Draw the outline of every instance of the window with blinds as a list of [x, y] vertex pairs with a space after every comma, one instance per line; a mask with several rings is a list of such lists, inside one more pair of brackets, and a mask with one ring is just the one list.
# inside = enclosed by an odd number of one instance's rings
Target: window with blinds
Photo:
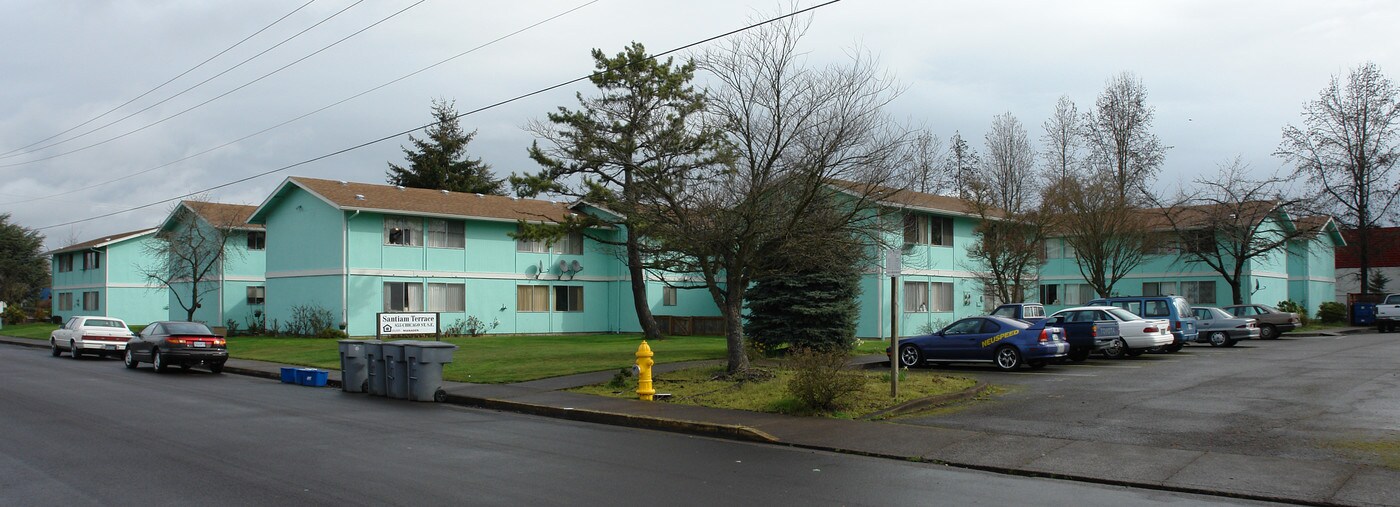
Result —
[[549, 286], [517, 286], [517, 312], [545, 312], [549, 311]]
[[428, 219], [427, 224], [427, 246], [439, 248], [456, 248], [460, 249], [465, 247], [464, 223], [460, 221], [440, 219]]
[[443, 312], [465, 312], [465, 284], [435, 283], [428, 283], [428, 311]]
[[421, 246], [422, 224], [421, 219], [405, 217], [384, 216], [384, 241], [385, 245], [416, 246]]

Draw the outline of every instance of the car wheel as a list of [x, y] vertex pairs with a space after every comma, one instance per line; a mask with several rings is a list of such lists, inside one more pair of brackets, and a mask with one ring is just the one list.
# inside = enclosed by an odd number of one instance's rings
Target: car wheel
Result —
[[156, 372], [163, 373], [167, 371], [168, 367], [166, 363], [162, 352], [158, 349], [153, 349], [153, 367]]
[[906, 367], [917, 367], [923, 365], [922, 351], [915, 345], [911, 344], [907, 344], [900, 347], [899, 361], [901, 366]]
[[1022, 363], [1022, 357], [1020, 351], [1013, 346], [1006, 345], [996, 350], [995, 357], [995, 361], [998, 368], [1004, 371], [1013, 371], [1019, 368]]
[[1112, 359], [1120, 359], [1126, 356], [1128, 349], [1126, 342], [1121, 338], [1117, 338], [1112, 341], [1102, 352], [1105, 357]]
[[135, 369], [139, 365], [139, 361], [137, 361], [131, 348], [127, 348], [124, 354], [124, 364], [126, 368], [131, 369]]
[[76, 360], [81, 358], [83, 354], [80, 347], [76, 346], [75, 341], [70, 341], [69, 345], [70, 349], [70, 354], [71, 358]]
[[1167, 353], [1175, 353], [1181, 351], [1185, 346], [1185, 342], [1179, 344], [1175, 344], [1163, 347], [1162, 352]]
[[1261, 330], [1260, 334], [1262, 339], [1269, 340], [1275, 339], [1278, 337], [1278, 333], [1276, 327], [1272, 325], [1268, 324], [1261, 325]]
[[212, 363], [209, 365], [209, 369], [212, 373], [216, 374], [220, 374], [224, 369], [224, 363], [220, 362], [221, 363]]
[[1234, 340], [1230, 339], [1227, 333], [1222, 331], [1218, 331], [1210, 334], [1209, 339], [1210, 345], [1214, 347], [1229, 347], [1234, 345]]
[[62, 354], [62, 350], [57, 346], [56, 341], [51, 339], [51, 353], [53, 357], [60, 357]]
[[1071, 351], [1068, 357], [1069, 360], [1075, 362], [1083, 362], [1088, 359], [1092, 351], [1090, 348], [1082, 348]]

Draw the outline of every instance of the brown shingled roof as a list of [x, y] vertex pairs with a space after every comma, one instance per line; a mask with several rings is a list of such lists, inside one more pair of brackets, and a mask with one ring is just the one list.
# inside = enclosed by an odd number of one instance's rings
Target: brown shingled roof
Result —
[[249, 224], [248, 220], [257, 208], [256, 206], [241, 205], [211, 202], [195, 201], [183, 201], [182, 205], [187, 207], [207, 222], [217, 227], [224, 227], [236, 229], [248, 229], [261, 230], [265, 227], [260, 224]]
[[123, 239], [142, 235], [155, 232], [155, 228], [147, 228], [138, 230], [104, 236], [100, 238], [71, 245], [50, 251], [45, 254], [47, 255], [84, 250], [101, 246]]
[[[977, 211], [969, 201], [955, 197], [932, 194], [881, 186], [869, 186], [861, 183], [831, 179], [832, 185], [848, 192], [860, 192], [868, 194], [871, 198], [887, 204], [931, 210], [951, 212], [957, 214], [972, 216], [977, 215]], [[996, 217], [1002, 217], [1006, 214], [1000, 210], [989, 210], [989, 216]]]
[[428, 189], [406, 188], [384, 185], [347, 182], [301, 177], [292, 177], [288, 179], [343, 209], [495, 219], [512, 221], [521, 220], [530, 221], [563, 220], [572, 213], [566, 204], [534, 199], [520, 199], [500, 196], [459, 193]]
[[[1205, 227], [1218, 222], [1214, 217], [1223, 217], [1223, 214], [1235, 211], [1232, 207], [1214, 204], [1184, 206], [1176, 208], [1159, 208], [1143, 209], [1138, 211], [1151, 230], [1169, 230], [1173, 228], [1172, 223], [1165, 214], [1169, 212], [1173, 213], [1178, 228], [1189, 229], [1200, 227]], [[1275, 211], [1278, 205], [1277, 201], [1252, 201], [1243, 204], [1240, 208], [1255, 225]]]

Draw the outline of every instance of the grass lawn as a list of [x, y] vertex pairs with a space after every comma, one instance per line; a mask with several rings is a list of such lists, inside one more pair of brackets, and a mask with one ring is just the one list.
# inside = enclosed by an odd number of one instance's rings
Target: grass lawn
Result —
[[[495, 336], [452, 338], [443, 340], [458, 345], [453, 363], [446, 365], [444, 373], [446, 380], [481, 383], [508, 383], [594, 371], [620, 369], [635, 363], [635, 352], [641, 341], [640, 335], [606, 335], [531, 336]], [[234, 337], [229, 339], [228, 346], [232, 357], [335, 369], [339, 368], [338, 342], [333, 339], [266, 337]], [[658, 363], [663, 363], [724, 358], [726, 349], [723, 337], [691, 337], [687, 336], [649, 342]]]
[[1332, 322], [1326, 323], [1310, 322], [1308, 325], [1302, 326], [1289, 332], [1307, 332], [1326, 331], [1341, 328], [1352, 327], [1350, 323], [1346, 322]]
[[50, 333], [61, 326], [49, 323], [28, 323], [24, 324], [5, 325], [0, 331], [0, 335], [48, 341]]
[[[763, 381], [737, 382], [712, 379], [723, 371], [722, 367], [706, 368], [694, 368], [656, 375], [653, 388], [659, 393], [673, 394], [667, 402], [712, 407], [775, 413], [813, 415], [788, 394], [786, 386], [792, 375], [789, 371], [777, 369], [775, 378]], [[864, 389], [856, 394], [852, 402], [840, 412], [814, 414], [842, 418], [860, 417], [905, 402], [932, 396], [960, 392], [976, 385], [976, 381], [968, 378], [947, 376], [927, 371], [907, 371], [900, 383], [900, 396], [896, 401], [889, 398], [889, 372], [859, 371], [866, 379]], [[582, 387], [571, 391], [620, 398], [636, 399], [636, 380], [628, 378], [624, 387], [615, 387], [604, 384]]]

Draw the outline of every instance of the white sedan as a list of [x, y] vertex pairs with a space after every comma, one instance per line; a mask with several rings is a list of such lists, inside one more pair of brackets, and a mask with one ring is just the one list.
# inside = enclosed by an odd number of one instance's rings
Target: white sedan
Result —
[[65, 325], [51, 333], [51, 351], [53, 356], [60, 356], [66, 349], [74, 359], [79, 359], [85, 354], [119, 356], [123, 355], [128, 341], [135, 336], [120, 318], [78, 316], [70, 318]]
[[1119, 307], [1113, 306], [1088, 306], [1066, 309], [1056, 313], [1058, 315], [1066, 312], [1089, 310], [1094, 311], [1098, 320], [1111, 320], [1117, 323], [1119, 337], [1100, 350], [1107, 358], [1120, 358], [1126, 356], [1138, 356], [1152, 348], [1171, 345], [1174, 339], [1172, 334], [1170, 321], [1166, 319], [1146, 319]]

